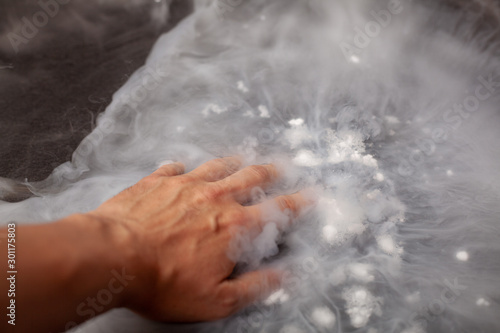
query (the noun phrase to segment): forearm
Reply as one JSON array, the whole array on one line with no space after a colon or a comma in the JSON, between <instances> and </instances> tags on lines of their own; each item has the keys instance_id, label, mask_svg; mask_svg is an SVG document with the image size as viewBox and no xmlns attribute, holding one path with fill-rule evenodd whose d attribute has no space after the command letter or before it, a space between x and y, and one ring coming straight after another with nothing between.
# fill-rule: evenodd
<instances>
[{"instance_id":1,"label":"forearm","mask_svg":"<svg viewBox=\"0 0 500 333\"><path fill-rule=\"evenodd\" d=\"M61 332L123 303L129 289L134 288L134 280L132 276L135 252L126 245L130 242L128 231L86 215L74 215L53 223L30 226L17 226L15 242L16 254L16 281L15 285L16 325L14 331ZM8 281L4 278L2 282L2 291L3 299L7 299ZM12 328L3 317L0 327ZM7 272L6 257L1 264L3 272ZM2 228L1 233L6 234L7 230ZM8 300L1 303L7 304Z\"/></svg>"}]
</instances>

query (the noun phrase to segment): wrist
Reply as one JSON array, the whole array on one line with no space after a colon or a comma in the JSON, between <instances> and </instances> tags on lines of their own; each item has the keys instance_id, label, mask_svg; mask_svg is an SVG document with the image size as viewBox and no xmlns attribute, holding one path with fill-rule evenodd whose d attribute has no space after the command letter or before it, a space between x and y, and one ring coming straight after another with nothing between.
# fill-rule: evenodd
<instances>
[{"instance_id":1,"label":"wrist","mask_svg":"<svg viewBox=\"0 0 500 333\"><path fill-rule=\"evenodd\" d=\"M148 258L145 248L141 246L141 235L140 228L133 224L124 222L117 219L108 217L95 212L83 214L82 218L89 220L98 225L100 242L105 245L104 254L106 264L110 271L113 278L118 279L121 284L125 287L121 292L116 294L117 302L114 307L123 307L132 308L137 307L147 299L148 289L154 283L151 272L152 270L146 259ZM95 258L95 260L101 260L101 258Z\"/></svg>"}]
</instances>

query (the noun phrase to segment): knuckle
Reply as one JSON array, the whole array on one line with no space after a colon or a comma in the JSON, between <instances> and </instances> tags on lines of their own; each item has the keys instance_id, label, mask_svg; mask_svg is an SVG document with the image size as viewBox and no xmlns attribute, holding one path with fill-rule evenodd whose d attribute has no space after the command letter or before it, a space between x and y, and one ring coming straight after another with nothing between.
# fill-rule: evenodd
<instances>
[{"instance_id":1,"label":"knuckle","mask_svg":"<svg viewBox=\"0 0 500 333\"><path fill-rule=\"evenodd\" d=\"M153 187L156 183L157 185L159 177L155 175L150 175L142 179L138 182L138 184L141 188L142 189L147 189Z\"/></svg>"},{"instance_id":2,"label":"knuckle","mask_svg":"<svg viewBox=\"0 0 500 333\"><path fill-rule=\"evenodd\" d=\"M297 205L294 199L289 196L282 196L277 198L277 202L280 209L285 212L286 211L296 212L297 210Z\"/></svg>"},{"instance_id":3,"label":"knuckle","mask_svg":"<svg viewBox=\"0 0 500 333\"><path fill-rule=\"evenodd\" d=\"M165 165L161 166L153 173L159 176L163 176L167 174L168 174L171 169L171 165Z\"/></svg>"},{"instance_id":4,"label":"knuckle","mask_svg":"<svg viewBox=\"0 0 500 333\"><path fill-rule=\"evenodd\" d=\"M238 297L237 297L234 295L226 295L225 297L221 299L221 305L229 311L231 312L235 310L238 306L239 302Z\"/></svg>"},{"instance_id":5,"label":"knuckle","mask_svg":"<svg viewBox=\"0 0 500 333\"><path fill-rule=\"evenodd\" d=\"M196 192L195 197L195 201L200 203L213 202L218 200L224 193L224 191L222 187L218 185L212 183L200 188L200 190Z\"/></svg>"},{"instance_id":6,"label":"knuckle","mask_svg":"<svg viewBox=\"0 0 500 333\"><path fill-rule=\"evenodd\" d=\"M225 166L226 163L224 158L216 158L218 159L214 159L213 162L215 166Z\"/></svg>"},{"instance_id":7,"label":"knuckle","mask_svg":"<svg viewBox=\"0 0 500 333\"><path fill-rule=\"evenodd\" d=\"M261 165L251 165L253 166L249 166L249 170L259 178L262 179L266 179L270 178L270 173L269 169L265 166Z\"/></svg>"},{"instance_id":8,"label":"knuckle","mask_svg":"<svg viewBox=\"0 0 500 333\"><path fill-rule=\"evenodd\" d=\"M213 179L219 179L223 178L224 173L217 168L213 168L207 172L208 178Z\"/></svg>"},{"instance_id":9,"label":"knuckle","mask_svg":"<svg viewBox=\"0 0 500 333\"><path fill-rule=\"evenodd\" d=\"M224 194L224 190L220 185L216 184L210 184L204 188L202 192L205 197L210 201L216 200Z\"/></svg>"},{"instance_id":10,"label":"knuckle","mask_svg":"<svg viewBox=\"0 0 500 333\"><path fill-rule=\"evenodd\" d=\"M249 220L250 217L248 212L242 207L243 208L240 208L234 209L227 213L227 218L229 223L233 225L246 225Z\"/></svg>"},{"instance_id":11,"label":"knuckle","mask_svg":"<svg viewBox=\"0 0 500 333\"><path fill-rule=\"evenodd\" d=\"M214 318L217 319L222 319L230 316L236 312L237 310L222 305L216 308L215 313Z\"/></svg>"},{"instance_id":12,"label":"knuckle","mask_svg":"<svg viewBox=\"0 0 500 333\"><path fill-rule=\"evenodd\" d=\"M172 177L170 178L162 177L162 180L161 178L163 184L167 184L173 186L183 186L193 182L193 178L188 175L182 175L180 176Z\"/></svg>"},{"instance_id":13,"label":"knuckle","mask_svg":"<svg viewBox=\"0 0 500 333\"><path fill-rule=\"evenodd\" d=\"M236 294L227 292L220 292L217 297L218 302L219 306L220 315L224 317L229 315L237 311L240 303L239 298Z\"/></svg>"},{"instance_id":14,"label":"knuckle","mask_svg":"<svg viewBox=\"0 0 500 333\"><path fill-rule=\"evenodd\" d=\"M241 165L241 163L239 159L232 157L226 157L228 158L223 158L225 167L226 173L231 174L239 170Z\"/></svg>"},{"instance_id":15,"label":"knuckle","mask_svg":"<svg viewBox=\"0 0 500 333\"><path fill-rule=\"evenodd\" d=\"M177 175L183 173L184 169L184 166L178 163L175 163L166 165L160 167L157 171L160 175L168 177L168 176L172 176Z\"/></svg>"}]
</instances>

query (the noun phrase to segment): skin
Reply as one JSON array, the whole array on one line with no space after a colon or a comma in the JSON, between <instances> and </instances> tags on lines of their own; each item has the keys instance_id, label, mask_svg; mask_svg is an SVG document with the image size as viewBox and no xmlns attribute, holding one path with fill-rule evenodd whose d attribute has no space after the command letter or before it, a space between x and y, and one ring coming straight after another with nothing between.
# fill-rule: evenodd
<instances>
[{"instance_id":1,"label":"skin","mask_svg":"<svg viewBox=\"0 0 500 333\"><path fill-rule=\"evenodd\" d=\"M301 210L312 203L300 193L282 196L254 205L242 205L251 201L251 193L256 187L264 188L280 178L277 169L272 165L251 166L241 169L240 159L231 157L210 161L185 175L183 165L178 163L166 165L106 202L94 211L84 214L76 214L52 223L29 226L16 226L16 330L3 318L0 323L0 328L15 331L57 332L66 330L84 321L115 307L126 307L148 318L169 322L191 322L216 320L232 314L253 302L267 295L279 286L282 273L275 270L264 270L249 272L230 279L239 254L234 245L237 238L243 236L253 238L259 235L267 220L264 207L275 207L290 215L290 222ZM6 247L7 228L0 231L3 254ZM8 290L9 286L5 278L0 283L1 290ZM0 270L7 271L7 260L0 260ZM3 304L8 304L7 293L2 292ZM230 247L233 253L228 257Z\"/></svg>"}]
</instances>

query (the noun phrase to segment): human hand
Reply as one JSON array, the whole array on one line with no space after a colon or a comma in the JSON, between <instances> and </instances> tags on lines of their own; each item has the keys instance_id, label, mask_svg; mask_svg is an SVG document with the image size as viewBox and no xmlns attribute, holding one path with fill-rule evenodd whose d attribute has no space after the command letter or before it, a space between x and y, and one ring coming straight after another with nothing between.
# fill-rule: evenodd
<instances>
[{"instance_id":1,"label":"human hand","mask_svg":"<svg viewBox=\"0 0 500 333\"><path fill-rule=\"evenodd\" d=\"M251 206L242 205L250 200L252 190L259 187L265 188L279 177L277 169L272 165L253 165L240 170L241 162L236 158L223 158L210 161L185 175L183 165L179 163L166 165L108 201L89 214L98 219L112 221L129 235L124 251L136 251L136 259L130 269L137 278L123 301L123 305L152 319L174 322L187 322L216 320L227 316L269 293L280 285L280 271L264 270L246 273L233 279L228 279L236 265L238 253L228 253L232 243L243 233L252 238L259 235L266 223L263 207L273 205L282 211L296 215L311 202L299 193L277 197L271 201Z\"/></svg>"}]
</instances>

